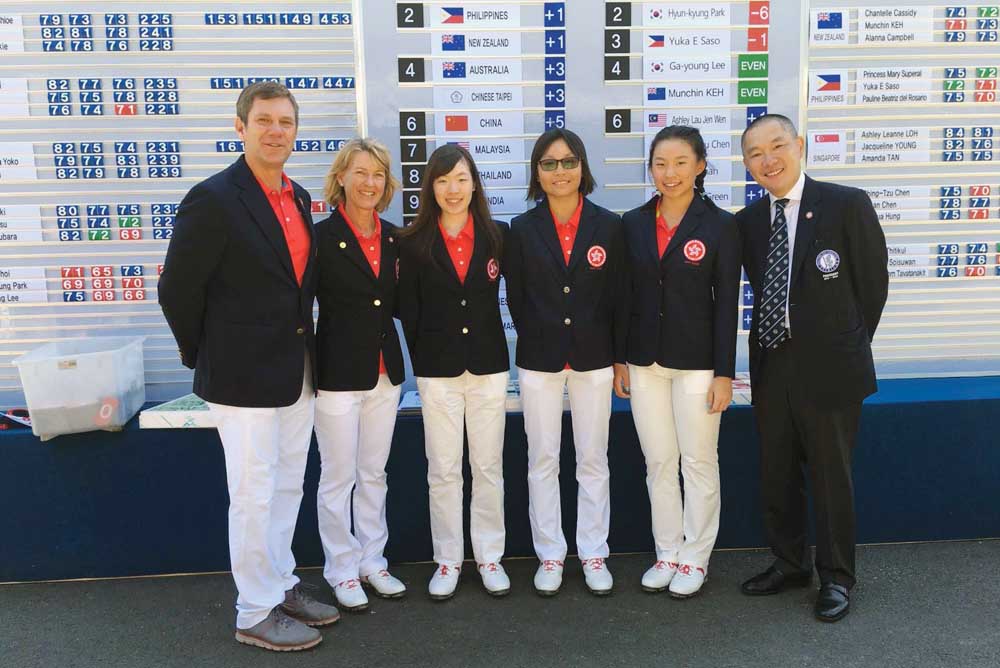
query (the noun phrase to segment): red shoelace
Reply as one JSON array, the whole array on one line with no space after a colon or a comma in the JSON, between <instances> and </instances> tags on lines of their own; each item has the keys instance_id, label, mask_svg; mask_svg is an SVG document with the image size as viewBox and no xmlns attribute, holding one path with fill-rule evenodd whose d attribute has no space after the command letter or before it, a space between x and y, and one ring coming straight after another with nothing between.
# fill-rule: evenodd
<instances>
[{"instance_id":1,"label":"red shoelace","mask_svg":"<svg viewBox=\"0 0 1000 668\"><path fill-rule=\"evenodd\" d=\"M550 572L554 571L558 567L563 567L563 562L556 560L546 560L542 562L545 571Z\"/></svg>"},{"instance_id":2,"label":"red shoelace","mask_svg":"<svg viewBox=\"0 0 1000 668\"><path fill-rule=\"evenodd\" d=\"M593 558L586 560L582 560L584 565L592 570L600 570L604 568L604 558Z\"/></svg>"},{"instance_id":3,"label":"red shoelace","mask_svg":"<svg viewBox=\"0 0 1000 668\"><path fill-rule=\"evenodd\" d=\"M678 567L679 572L685 575L691 575L692 566L688 564L683 564ZM704 569L700 567L693 567L704 575L705 573Z\"/></svg>"},{"instance_id":4,"label":"red shoelace","mask_svg":"<svg viewBox=\"0 0 1000 668\"><path fill-rule=\"evenodd\" d=\"M352 590L357 588L360 584L360 581L356 579L349 579L341 582L338 586L341 586L348 590Z\"/></svg>"},{"instance_id":5,"label":"red shoelace","mask_svg":"<svg viewBox=\"0 0 1000 668\"><path fill-rule=\"evenodd\" d=\"M654 565L655 570L664 570L668 568L673 569L677 569L679 565L675 562L657 561Z\"/></svg>"},{"instance_id":6,"label":"red shoelace","mask_svg":"<svg viewBox=\"0 0 1000 668\"><path fill-rule=\"evenodd\" d=\"M486 564L479 564L479 569L486 569L492 572L497 572L498 568L497 564L494 562Z\"/></svg>"}]
</instances>

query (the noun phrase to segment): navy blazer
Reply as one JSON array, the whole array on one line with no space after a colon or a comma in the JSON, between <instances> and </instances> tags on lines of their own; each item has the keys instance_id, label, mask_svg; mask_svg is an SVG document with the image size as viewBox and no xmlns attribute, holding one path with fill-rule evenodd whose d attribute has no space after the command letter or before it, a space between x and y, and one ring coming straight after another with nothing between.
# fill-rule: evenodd
<instances>
[{"instance_id":1,"label":"navy blazer","mask_svg":"<svg viewBox=\"0 0 1000 668\"><path fill-rule=\"evenodd\" d=\"M656 220L657 196L623 216L631 309L627 342L627 358L630 363L645 366L655 363L672 369L713 369L715 376L734 378L741 260L738 230L732 215L696 196L690 205L662 257L658 255Z\"/></svg>"},{"instance_id":2,"label":"navy blazer","mask_svg":"<svg viewBox=\"0 0 1000 668\"><path fill-rule=\"evenodd\" d=\"M510 239L505 252L505 274L508 306L517 331L516 365L525 369L547 372L561 371L568 362L573 370L585 371L608 367L615 362L625 362L628 309L623 262L623 239L621 222L618 216L584 198L580 222L567 267L547 199L512 221Z\"/></svg>"},{"instance_id":3,"label":"navy blazer","mask_svg":"<svg viewBox=\"0 0 1000 668\"><path fill-rule=\"evenodd\" d=\"M502 262L489 254L484 225L498 225L505 240L508 235L506 224L493 221L482 223L475 221L475 237L473 251L465 281L460 281L437 225L423 233L433 235L429 256L423 249L426 236L408 236L400 239L399 287L399 312L415 377L456 377L467 371L478 376L509 371L509 357L507 343L499 306L499 287Z\"/></svg>"},{"instance_id":4,"label":"navy blazer","mask_svg":"<svg viewBox=\"0 0 1000 668\"><path fill-rule=\"evenodd\" d=\"M797 391L819 403L839 403L859 401L877 390L871 346L888 294L887 248L884 235L869 197L862 189L815 181L807 176L798 215L792 261L789 299L790 345L797 374ZM765 269L770 230L770 199L765 197L736 214L743 241L743 264L756 296L749 339L749 355L752 390L760 383L760 369L768 354L759 346L757 329L762 279Z\"/></svg>"},{"instance_id":5,"label":"navy blazer","mask_svg":"<svg viewBox=\"0 0 1000 668\"><path fill-rule=\"evenodd\" d=\"M315 382L315 345L313 315L316 273L316 251L309 193L293 182L296 204L310 234L311 248L301 287L297 281L283 230L262 188L241 155L233 165L194 186L180 203L158 286L158 299L186 366L194 369L194 392L207 402L246 407L279 407L294 404L301 396L306 352L310 353Z\"/></svg>"},{"instance_id":6,"label":"navy blazer","mask_svg":"<svg viewBox=\"0 0 1000 668\"><path fill-rule=\"evenodd\" d=\"M399 385L404 380L404 368L401 348L393 317L397 307L397 290L396 267L399 254L395 235L397 228L386 220L381 220L379 273L376 277L354 233L339 211L335 209L332 215L315 226L315 235L318 251L318 276L317 297L319 304L317 331L317 345L318 389L333 391L359 391L373 389L379 380L379 353L383 356L387 374L393 385Z\"/></svg>"}]
</instances>

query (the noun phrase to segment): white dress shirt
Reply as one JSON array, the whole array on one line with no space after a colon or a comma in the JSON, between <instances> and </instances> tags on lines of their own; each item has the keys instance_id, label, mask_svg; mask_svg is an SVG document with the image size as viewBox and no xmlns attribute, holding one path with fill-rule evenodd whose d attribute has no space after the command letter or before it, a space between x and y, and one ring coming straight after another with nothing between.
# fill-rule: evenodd
<instances>
[{"instance_id":1,"label":"white dress shirt","mask_svg":"<svg viewBox=\"0 0 1000 668\"><path fill-rule=\"evenodd\" d=\"M776 211L775 202L779 199L788 199L784 209L786 221L789 250L789 266L786 299L785 328L790 332L790 318L788 305L791 292L790 286L791 282L797 224L798 215L803 193L806 173L802 172L792 189L782 197L777 196L769 191L770 201L770 220L773 227Z\"/></svg>"}]
</instances>

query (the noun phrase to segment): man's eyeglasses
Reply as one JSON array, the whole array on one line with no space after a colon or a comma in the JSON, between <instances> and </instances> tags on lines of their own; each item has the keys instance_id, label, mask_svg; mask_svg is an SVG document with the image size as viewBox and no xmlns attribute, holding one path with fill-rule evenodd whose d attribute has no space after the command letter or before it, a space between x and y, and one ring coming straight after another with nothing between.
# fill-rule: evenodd
<instances>
[{"instance_id":1,"label":"man's eyeglasses","mask_svg":"<svg viewBox=\"0 0 1000 668\"><path fill-rule=\"evenodd\" d=\"M562 160L550 159L539 160L538 165L542 171L555 171L560 163L564 170L576 169L580 164L580 159L574 156L561 159Z\"/></svg>"}]
</instances>

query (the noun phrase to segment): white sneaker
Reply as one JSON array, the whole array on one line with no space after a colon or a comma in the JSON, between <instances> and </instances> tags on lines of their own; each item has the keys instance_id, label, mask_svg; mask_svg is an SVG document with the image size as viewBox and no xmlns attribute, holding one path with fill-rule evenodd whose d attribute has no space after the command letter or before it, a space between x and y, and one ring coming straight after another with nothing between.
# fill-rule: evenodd
<instances>
[{"instance_id":1,"label":"white sneaker","mask_svg":"<svg viewBox=\"0 0 1000 668\"><path fill-rule=\"evenodd\" d=\"M613 579L611 574L607 567L603 558L593 558L591 559L581 560L585 577L586 584L592 594L601 596L610 594L613 586Z\"/></svg>"},{"instance_id":2,"label":"white sneaker","mask_svg":"<svg viewBox=\"0 0 1000 668\"><path fill-rule=\"evenodd\" d=\"M493 596L502 596L507 595L510 591L510 581L503 567L498 563L493 562L484 564L478 564L478 568L485 588L488 593Z\"/></svg>"},{"instance_id":3,"label":"white sneaker","mask_svg":"<svg viewBox=\"0 0 1000 668\"><path fill-rule=\"evenodd\" d=\"M375 594L382 598L399 598L404 596L406 592L406 587L404 583L383 569L375 573L361 577L361 582L371 587Z\"/></svg>"},{"instance_id":4,"label":"white sneaker","mask_svg":"<svg viewBox=\"0 0 1000 668\"><path fill-rule=\"evenodd\" d=\"M641 586L644 591L656 593L663 591L667 588L677 572L678 564L675 562L670 562L659 560L646 571L641 580Z\"/></svg>"},{"instance_id":5,"label":"white sneaker","mask_svg":"<svg viewBox=\"0 0 1000 668\"><path fill-rule=\"evenodd\" d=\"M429 597L436 600L445 600L451 598L454 594L458 584L461 568L461 564L438 564L438 567L431 579L428 588Z\"/></svg>"},{"instance_id":6,"label":"white sneaker","mask_svg":"<svg viewBox=\"0 0 1000 668\"><path fill-rule=\"evenodd\" d=\"M705 569L688 564L680 564L677 569L677 573L672 580L669 587L669 592L671 597L679 599L689 598L698 593L707 577Z\"/></svg>"},{"instance_id":7,"label":"white sneaker","mask_svg":"<svg viewBox=\"0 0 1000 668\"><path fill-rule=\"evenodd\" d=\"M546 560L541 562L534 577L534 586L538 594L542 596L553 596L558 593L561 586L564 566L562 561L556 560Z\"/></svg>"},{"instance_id":8,"label":"white sneaker","mask_svg":"<svg viewBox=\"0 0 1000 668\"><path fill-rule=\"evenodd\" d=\"M367 609L369 602L367 597L358 579L348 579L337 584L333 589L338 604L341 608L351 612L359 612Z\"/></svg>"}]
</instances>

